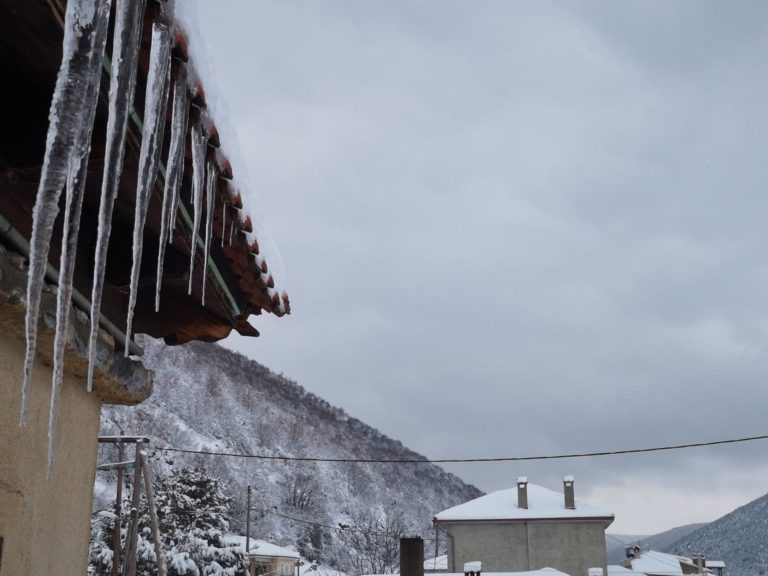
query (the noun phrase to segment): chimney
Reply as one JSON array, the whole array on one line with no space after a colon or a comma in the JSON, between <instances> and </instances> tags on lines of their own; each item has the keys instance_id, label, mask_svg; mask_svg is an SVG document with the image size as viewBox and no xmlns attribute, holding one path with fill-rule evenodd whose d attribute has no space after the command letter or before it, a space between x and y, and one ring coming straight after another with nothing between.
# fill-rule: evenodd
<instances>
[{"instance_id":1,"label":"chimney","mask_svg":"<svg viewBox=\"0 0 768 576\"><path fill-rule=\"evenodd\" d=\"M563 477L564 491L565 508L573 510L577 507L575 505L574 486L574 477L570 475Z\"/></svg>"},{"instance_id":2,"label":"chimney","mask_svg":"<svg viewBox=\"0 0 768 576\"><path fill-rule=\"evenodd\" d=\"M705 574L706 562L704 555L700 554L694 554L692 559L697 568L697 572L700 574Z\"/></svg>"},{"instance_id":3,"label":"chimney","mask_svg":"<svg viewBox=\"0 0 768 576\"><path fill-rule=\"evenodd\" d=\"M423 540L419 537L400 537L400 576L424 576L424 559Z\"/></svg>"},{"instance_id":4,"label":"chimney","mask_svg":"<svg viewBox=\"0 0 768 576\"><path fill-rule=\"evenodd\" d=\"M528 507L527 487L528 481L527 477L517 477L517 496L518 508L523 509L527 509Z\"/></svg>"},{"instance_id":5,"label":"chimney","mask_svg":"<svg viewBox=\"0 0 768 576\"><path fill-rule=\"evenodd\" d=\"M464 576L481 576L481 572L482 562L480 561L475 561L471 562L464 563Z\"/></svg>"}]
</instances>

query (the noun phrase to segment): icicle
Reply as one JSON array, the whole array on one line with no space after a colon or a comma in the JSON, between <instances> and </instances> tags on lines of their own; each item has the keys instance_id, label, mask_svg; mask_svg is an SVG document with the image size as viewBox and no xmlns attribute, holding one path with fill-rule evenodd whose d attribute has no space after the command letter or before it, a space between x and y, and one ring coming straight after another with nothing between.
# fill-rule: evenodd
<instances>
[{"instance_id":1,"label":"icicle","mask_svg":"<svg viewBox=\"0 0 768 576\"><path fill-rule=\"evenodd\" d=\"M170 242L171 230L175 226L177 202L184 169L184 146L186 137L188 105L187 98L187 81L186 68L182 66L174 81L174 92L170 142L166 173L161 221L161 229L159 243L155 300L155 312L159 311L161 286L162 282L164 257L166 248L166 241Z\"/></svg>"},{"instance_id":2,"label":"icicle","mask_svg":"<svg viewBox=\"0 0 768 576\"><path fill-rule=\"evenodd\" d=\"M182 66L184 80L183 101L181 98L181 89L179 83L182 81L177 77L174 92L173 125L176 126L177 107L178 107L179 117L178 125L182 128L179 144L180 151L178 175L168 217L171 231L175 230L176 226L180 189L183 177L186 135L188 128L188 122L190 102L189 95L187 88L187 78L186 67ZM170 245L173 241L173 234L169 233L167 238ZM172 147L174 141L172 135Z\"/></svg>"},{"instance_id":3,"label":"icicle","mask_svg":"<svg viewBox=\"0 0 768 576\"><path fill-rule=\"evenodd\" d=\"M200 122L199 121L193 124L191 131L192 158L193 164L193 210L194 214L193 221L193 227L191 231L191 250L190 261L188 294L192 294L192 289L195 255L201 217L203 191L205 179L205 158L207 139L203 132Z\"/></svg>"},{"instance_id":4,"label":"icicle","mask_svg":"<svg viewBox=\"0 0 768 576\"><path fill-rule=\"evenodd\" d=\"M201 304L205 306L205 295L207 274L208 262L210 255L210 248L213 231L213 227L215 198L219 171L215 162L212 160L207 163L207 196L205 238L205 252L203 256L204 263Z\"/></svg>"},{"instance_id":5,"label":"icicle","mask_svg":"<svg viewBox=\"0 0 768 576\"><path fill-rule=\"evenodd\" d=\"M230 247L232 245L233 237L234 232L235 220L233 219L230 224L229 243Z\"/></svg>"},{"instance_id":6,"label":"icicle","mask_svg":"<svg viewBox=\"0 0 768 576\"><path fill-rule=\"evenodd\" d=\"M27 290L27 308L25 321L26 335L26 347L20 416L20 426L24 425L26 418L28 388L35 356L37 339L37 323L53 225L59 211L58 202L69 173L76 144L80 143L90 109L96 106L96 101L89 102L88 98L94 92L90 86L100 80L100 71L93 73L93 61L97 56L99 39L98 24L103 13L104 0L71 0L67 5L65 19L62 63L58 74L49 114L49 124L45 153L35 205L33 211L33 223L30 241L29 268Z\"/></svg>"},{"instance_id":7,"label":"icicle","mask_svg":"<svg viewBox=\"0 0 768 576\"><path fill-rule=\"evenodd\" d=\"M146 0L117 0L113 40L105 153L105 163L102 182L96 246L94 260L94 278L91 297L91 323L89 339L88 391L92 391L101 304L114 203L117 196L123 164L127 123L135 91L137 63Z\"/></svg>"},{"instance_id":8,"label":"icicle","mask_svg":"<svg viewBox=\"0 0 768 576\"><path fill-rule=\"evenodd\" d=\"M133 238L133 260L131 273L130 292L126 326L125 356L128 356L132 332L132 325L137 295L143 247L143 234L149 200L155 183L162 146L169 84L171 40L168 26L155 21L152 30L152 39L146 91L144 121L140 154Z\"/></svg>"},{"instance_id":9,"label":"icicle","mask_svg":"<svg viewBox=\"0 0 768 576\"><path fill-rule=\"evenodd\" d=\"M49 413L47 468L47 476L50 477L52 467L57 425L58 400L63 379L63 368L65 348L69 324L78 235L86 181L92 131L101 79L101 67L107 36L110 12L110 0L105 0L98 6L93 35L93 48L89 56L90 60L86 79L87 86L84 101L85 110L77 139L70 160L67 187L62 249L60 258L55 337L54 342L52 386Z\"/></svg>"},{"instance_id":10,"label":"icicle","mask_svg":"<svg viewBox=\"0 0 768 576\"><path fill-rule=\"evenodd\" d=\"M222 228L221 243L221 247L225 246L224 245L224 241L226 234L226 211L227 205L225 201L223 201L222 204Z\"/></svg>"}]
</instances>

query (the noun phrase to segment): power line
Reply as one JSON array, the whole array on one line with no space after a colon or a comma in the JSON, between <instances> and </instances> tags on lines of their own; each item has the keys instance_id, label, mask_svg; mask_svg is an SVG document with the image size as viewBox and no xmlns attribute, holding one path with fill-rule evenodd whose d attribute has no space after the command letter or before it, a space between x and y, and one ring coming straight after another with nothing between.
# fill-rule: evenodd
<instances>
[{"instance_id":1,"label":"power line","mask_svg":"<svg viewBox=\"0 0 768 576\"><path fill-rule=\"evenodd\" d=\"M397 464L433 464L532 461L581 458L646 453L678 450L749 442L768 439L768 434L748 437L703 442L609 451L604 451L547 455L470 458L426 459L391 459L314 457L250 454L233 452L219 452L168 447L156 447L161 451L214 456L244 458L281 461L344 463Z\"/></svg>"},{"instance_id":2,"label":"power line","mask_svg":"<svg viewBox=\"0 0 768 576\"><path fill-rule=\"evenodd\" d=\"M308 525L334 530L340 533L344 533L355 532L372 536L378 536L388 538L395 538L399 539L402 535L397 533L378 530L374 530L359 528L348 524L340 523L336 526L333 526L313 521L306 520L283 514L273 509L270 513L277 516L296 522Z\"/></svg>"}]
</instances>

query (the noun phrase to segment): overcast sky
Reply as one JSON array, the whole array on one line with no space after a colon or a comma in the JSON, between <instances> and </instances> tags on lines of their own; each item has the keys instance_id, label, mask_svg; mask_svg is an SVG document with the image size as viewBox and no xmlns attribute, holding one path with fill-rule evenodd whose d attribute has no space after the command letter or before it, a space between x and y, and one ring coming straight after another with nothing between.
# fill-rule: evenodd
<instances>
[{"instance_id":1,"label":"overcast sky","mask_svg":"<svg viewBox=\"0 0 768 576\"><path fill-rule=\"evenodd\" d=\"M199 20L218 79L217 93L226 101L246 167L287 268L293 314L287 318L252 318L263 335L257 339L230 338L227 343L429 457L505 456L618 449L766 433L768 353L768 2L593 2L305 1L198 1ZM490 464L450 468L485 491L512 486L517 475L556 489L563 474L575 474L578 496L616 512L613 532L651 533L689 522L710 520L768 491L768 443L663 454L535 463Z\"/></svg>"}]
</instances>

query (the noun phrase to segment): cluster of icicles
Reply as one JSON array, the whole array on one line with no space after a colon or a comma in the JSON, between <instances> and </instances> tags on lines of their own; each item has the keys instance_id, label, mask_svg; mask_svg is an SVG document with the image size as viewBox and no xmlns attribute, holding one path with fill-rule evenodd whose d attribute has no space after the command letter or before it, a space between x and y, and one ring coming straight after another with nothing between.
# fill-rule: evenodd
<instances>
[{"instance_id":1,"label":"cluster of icicles","mask_svg":"<svg viewBox=\"0 0 768 576\"><path fill-rule=\"evenodd\" d=\"M56 432L57 404L63 377L63 362L70 313L76 250L95 112L97 106L112 0L68 0L66 11L62 62L51 104L46 149L35 206L30 244L26 323L27 343L21 404L20 425L25 425L28 390L36 350L37 326L51 235L62 191L66 189L64 223L58 287L52 386L49 417L47 470L50 476ZM153 23L140 155L133 238L133 254L125 349L127 356L139 281L143 233L150 196L155 184L163 143L166 109L172 85L173 91L170 144L166 167L157 271L155 310L159 309L161 280L166 244L172 241L184 168L185 143L191 102L185 65L171 78L171 29L159 20ZM127 127L135 90L138 57L146 0L116 0L113 45L108 105L108 118L90 313L88 391L92 390L101 303L112 217L123 165ZM207 133L199 119L189 128L192 151L194 218L191 247L189 290L191 295L197 236L201 225L204 194L206 207L203 301L213 223L214 196L219 173L216 161L206 160ZM231 244L235 221L230 223L229 240ZM223 219L222 244L227 223Z\"/></svg>"}]
</instances>

